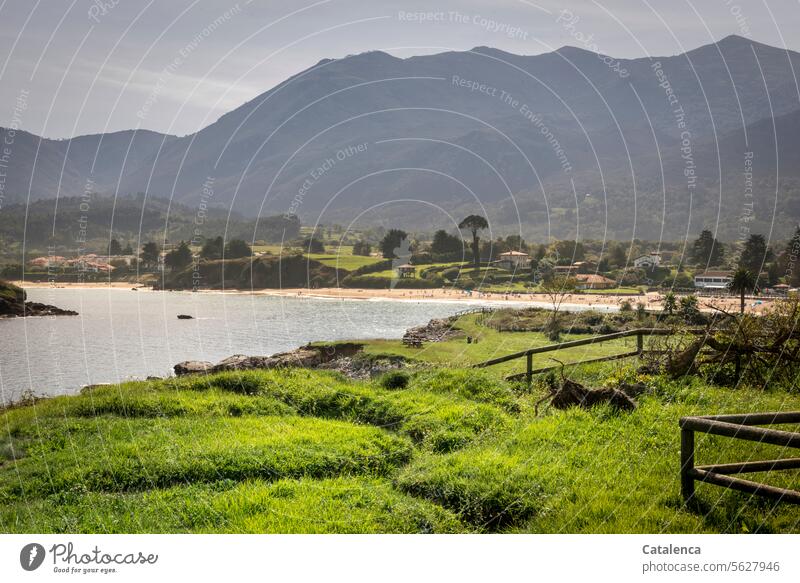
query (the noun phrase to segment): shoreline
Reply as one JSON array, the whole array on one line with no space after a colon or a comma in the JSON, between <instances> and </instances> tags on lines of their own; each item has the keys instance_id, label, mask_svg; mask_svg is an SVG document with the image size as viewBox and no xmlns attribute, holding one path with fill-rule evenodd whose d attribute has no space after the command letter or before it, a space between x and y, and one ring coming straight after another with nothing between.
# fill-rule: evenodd
<instances>
[{"instance_id":1,"label":"shoreline","mask_svg":"<svg viewBox=\"0 0 800 583\"><path fill-rule=\"evenodd\" d=\"M452 288L421 289L297 288L271 289L266 288L253 290L230 289L226 290L200 289L195 293L230 295L256 295L300 299L353 300L366 301L414 301L449 302L463 304L483 305L490 303L498 306L551 308L552 303L546 294L512 292L506 293L473 291L469 292ZM565 296L561 305L562 309L596 309L615 312L626 301L634 307L640 302L650 311L662 309L663 296L662 292L649 292L640 295L606 295L598 293L572 293ZM126 282L104 282L64 283L13 281L10 282L25 289L101 289L153 292L151 286ZM700 310L709 312L719 308L729 312L739 312L739 299L733 296L725 297L698 297ZM761 315L771 304L773 298L747 298L745 311ZM194 293L189 290L162 290L169 292Z\"/></svg>"}]
</instances>

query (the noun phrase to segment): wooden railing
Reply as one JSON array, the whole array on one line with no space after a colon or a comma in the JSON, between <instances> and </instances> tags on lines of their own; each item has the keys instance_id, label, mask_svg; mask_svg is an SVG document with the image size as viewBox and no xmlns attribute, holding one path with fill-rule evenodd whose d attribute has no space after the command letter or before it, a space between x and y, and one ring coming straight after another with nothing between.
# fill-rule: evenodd
<instances>
[{"instance_id":1,"label":"wooden railing","mask_svg":"<svg viewBox=\"0 0 800 583\"><path fill-rule=\"evenodd\" d=\"M674 330L663 328L643 328L618 332L577 340L537 347L499 357L474 365L475 368L485 368L517 359L526 358L526 372L509 376L506 380L519 380L524 378L530 383L533 375L559 368L560 365L543 367L537 369L533 369L533 355L571 348L591 345L634 336L637 338L637 347L635 351L605 356L568 363L570 366L574 365L601 362L639 356L644 353L644 336L662 336L675 334ZM688 330L687 332L692 334L705 333L707 330Z\"/></svg>"},{"instance_id":2,"label":"wooden railing","mask_svg":"<svg viewBox=\"0 0 800 583\"><path fill-rule=\"evenodd\" d=\"M681 491L685 502L690 503L695 495L695 481L700 481L751 494L789 503L800 504L800 492L730 476L733 474L763 472L781 470L800 469L800 458L765 460L698 466L694 466L694 432L700 432L791 448L800 448L800 433L755 427L757 425L788 424L800 423L800 411L719 415L681 418L679 424L681 431Z\"/></svg>"}]
</instances>

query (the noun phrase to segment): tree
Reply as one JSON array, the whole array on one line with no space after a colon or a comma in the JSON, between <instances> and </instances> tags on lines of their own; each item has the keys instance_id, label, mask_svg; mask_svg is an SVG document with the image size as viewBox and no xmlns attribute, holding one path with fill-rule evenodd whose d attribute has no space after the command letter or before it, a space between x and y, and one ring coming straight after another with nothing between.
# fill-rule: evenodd
<instances>
[{"instance_id":1,"label":"tree","mask_svg":"<svg viewBox=\"0 0 800 583\"><path fill-rule=\"evenodd\" d=\"M408 234L404 231L399 229L390 229L382 239L379 245L380 250L384 258L388 259L392 259L396 258L396 251L401 247L401 243L408 238Z\"/></svg>"},{"instance_id":2,"label":"tree","mask_svg":"<svg viewBox=\"0 0 800 583\"><path fill-rule=\"evenodd\" d=\"M246 242L240 239L231 239L226 245L224 251L224 257L228 259L234 259L252 256L252 249Z\"/></svg>"},{"instance_id":3,"label":"tree","mask_svg":"<svg viewBox=\"0 0 800 583\"><path fill-rule=\"evenodd\" d=\"M117 239L111 239L109 246L109 256L118 256L122 254L122 247Z\"/></svg>"},{"instance_id":4,"label":"tree","mask_svg":"<svg viewBox=\"0 0 800 583\"><path fill-rule=\"evenodd\" d=\"M353 246L352 254L359 256L370 256L372 249L371 245L365 241L359 239Z\"/></svg>"},{"instance_id":5,"label":"tree","mask_svg":"<svg viewBox=\"0 0 800 583\"><path fill-rule=\"evenodd\" d=\"M431 246L431 251L433 254L444 255L459 253L463 251L463 242L461 238L450 234L443 230L439 230L435 232Z\"/></svg>"},{"instance_id":6,"label":"tree","mask_svg":"<svg viewBox=\"0 0 800 583\"><path fill-rule=\"evenodd\" d=\"M560 307L563 303L568 295L574 291L576 286L576 282L574 278L563 276L554 275L543 280L539 287L538 291L546 295L552 305L552 315L547 324L546 331L548 338L552 341L557 341L560 337L559 314Z\"/></svg>"},{"instance_id":7,"label":"tree","mask_svg":"<svg viewBox=\"0 0 800 583\"><path fill-rule=\"evenodd\" d=\"M525 240L519 235L510 235L505 238L505 245L508 250L519 251L529 253L529 247Z\"/></svg>"},{"instance_id":8,"label":"tree","mask_svg":"<svg viewBox=\"0 0 800 583\"><path fill-rule=\"evenodd\" d=\"M626 266L628 259L628 253L625 245L617 242L613 242L609 244L608 253L608 257L610 264L618 268L621 268Z\"/></svg>"},{"instance_id":9,"label":"tree","mask_svg":"<svg viewBox=\"0 0 800 583\"><path fill-rule=\"evenodd\" d=\"M737 266L751 272L757 277L761 273L763 265L771 260L773 254L771 249L767 248L763 235L756 234L752 234L745 243Z\"/></svg>"},{"instance_id":10,"label":"tree","mask_svg":"<svg viewBox=\"0 0 800 583\"><path fill-rule=\"evenodd\" d=\"M479 215L469 215L459 223L458 228L462 230L469 230L472 236L472 243L473 261L475 270L479 272L480 266L480 240L478 232L489 227L487 220L483 217Z\"/></svg>"},{"instance_id":11,"label":"tree","mask_svg":"<svg viewBox=\"0 0 800 583\"><path fill-rule=\"evenodd\" d=\"M677 301L674 292L670 291L664 295L662 310L667 314L671 316L677 308Z\"/></svg>"},{"instance_id":12,"label":"tree","mask_svg":"<svg viewBox=\"0 0 800 583\"><path fill-rule=\"evenodd\" d=\"M698 300L696 296L691 295L680 298L680 310L685 322L688 324L694 324L699 321L700 313L698 306Z\"/></svg>"},{"instance_id":13,"label":"tree","mask_svg":"<svg viewBox=\"0 0 800 583\"><path fill-rule=\"evenodd\" d=\"M572 240L561 240L553 243L551 249L560 264L562 263L568 265L577 261L583 260L585 256L585 251L582 243Z\"/></svg>"},{"instance_id":14,"label":"tree","mask_svg":"<svg viewBox=\"0 0 800 583\"><path fill-rule=\"evenodd\" d=\"M728 285L729 291L740 295L740 314L744 314L745 306L745 295L748 293L758 293L757 282L757 277L750 271L740 267L733 275L731 280Z\"/></svg>"},{"instance_id":15,"label":"tree","mask_svg":"<svg viewBox=\"0 0 800 583\"><path fill-rule=\"evenodd\" d=\"M146 242L142 248L140 256L142 262L145 266L150 267L157 265L160 253L160 248L155 242Z\"/></svg>"},{"instance_id":16,"label":"tree","mask_svg":"<svg viewBox=\"0 0 800 583\"><path fill-rule=\"evenodd\" d=\"M219 236L213 239L207 239L204 244L201 250L200 255L202 258L212 260L221 259L223 254L224 246L224 242L223 237Z\"/></svg>"},{"instance_id":17,"label":"tree","mask_svg":"<svg viewBox=\"0 0 800 583\"><path fill-rule=\"evenodd\" d=\"M723 246L713 235L710 230L703 230L698 238L694 241L690 255L692 261L696 264L700 265L715 266L721 264L724 256L724 250Z\"/></svg>"},{"instance_id":18,"label":"tree","mask_svg":"<svg viewBox=\"0 0 800 583\"><path fill-rule=\"evenodd\" d=\"M124 249L122 253L125 255L132 255L134 254L132 246L129 243Z\"/></svg>"},{"instance_id":19,"label":"tree","mask_svg":"<svg viewBox=\"0 0 800 583\"><path fill-rule=\"evenodd\" d=\"M178 247L166 255L164 260L165 266L169 267L173 272L184 268L191 264L193 257L192 253L187 243L182 240Z\"/></svg>"},{"instance_id":20,"label":"tree","mask_svg":"<svg viewBox=\"0 0 800 583\"><path fill-rule=\"evenodd\" d=\"M321 254L326 252L325 247L323 241L313 236L312 237L308 237L302 240L299 245L309 253Z\"/></svg>"}]
</instances>

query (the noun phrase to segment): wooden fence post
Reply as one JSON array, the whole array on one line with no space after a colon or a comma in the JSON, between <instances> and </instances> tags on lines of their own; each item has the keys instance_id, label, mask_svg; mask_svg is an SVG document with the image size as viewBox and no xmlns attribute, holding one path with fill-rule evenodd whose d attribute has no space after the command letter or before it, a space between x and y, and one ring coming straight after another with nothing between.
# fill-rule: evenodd
<instances>
[{"instance_id":1,"label":"wooden fence post","mask_svg":"<svg viewBox=\"0 0 800 583\"><path fill-rule=\"evenodd\" d=\"M529 387L532 382L532 375L533 365L532 367L533 360L533 356L530 352L526 356L526 380Z\"/></svg>"},{"instance_id":2,"label":"wooden fence post","mask_svg":"<svg viewBox=\"0 0 800 583\"><path fill-rule=\"evenodd\" d=\"M692 472L694 468L694 431L690 429L681 428L681 450L680 454L681 466L680 470L681 484L681 491L684 502L688 504L695 494L695 481Z\"/></svg>"},{"instance_id":3,"label":"wooden fence post","mask_svg":"<svg viewBox=\"0 0 800 583\"><path fill-rule=\"evenodd\" d=\"M642 332L638 332L636 337L637 339L637 352L640 357L643 353L643 336Z\"/></svg>"}]
</instances>

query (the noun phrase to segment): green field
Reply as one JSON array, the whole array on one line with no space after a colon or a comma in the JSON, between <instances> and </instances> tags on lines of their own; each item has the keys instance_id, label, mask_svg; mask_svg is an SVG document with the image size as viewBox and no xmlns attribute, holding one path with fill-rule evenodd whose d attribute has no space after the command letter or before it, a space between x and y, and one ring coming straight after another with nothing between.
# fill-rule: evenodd
<instances>
[{"instance_id":1,"label":"green field","mask_svg":"<svg viewBox=\"0 0 800 583\"><path fill-rule=\"evenodd\" d=\"M306 257L318 261L327 266L348 271L352 271L365 266L374 264L383 260L382 258L376 257L352 255L352 254L340 252L334 251L334 252L323 254L305 254Z\"/></svg>"},{"instance_id":2,"label":"green field","mask_svg":"<svg viewBox=\"0 0 800 583\"><path fill-rule=\"evenodd\" d=\"M352 382L332 373L295 369L244 372L130 383L94 389L78 396L48 399L0 412L0 530L6 532L270 532L275 533L566 532L797 532L800 510L711 486L698 485L700 508L685 509L679 494L679 419L682 415L800 409L800 395L783 391L733 390L711 386L696 378L673 381L636 374L633 361L576 367L574 377L594 386L613 386L621 381L643 380L652 390L632 413L618 413L608 408L533 411L544 388L510 384L500 377L522 365L486 369L428 368L424 363L463 364L547 342L538 332L499 333L481 324L480 315L462 317L463 332L479 336L479 344L466 345L462 337L414 350L386 341L368 343L368 352L403 354L416 359L406 387L386 389L379 380ZM780 448L703 435L697 435L698 464L787 456ZM759 476L773 484L798 487L798 472L780 472ZM600 353L584 350L557 356L564 361ZM631 348L621 343L602 350Z\"/></svg>"},{"instance_id":3,"label":"green field","mask_svg":"<svg viewBox=\"0 0 800 583\"><path fill-rule=\"evenodd\" d=\"M458 328L464 333L460 337L443 342L427 343L421 348L406 347L400 340L376 340L368 342L364 350L371 354L392 354L445 366L469 366L501 356L535 347L553 344L542 332L500 332L484 324L488 317L480 314L469 314L459 319ZM534 368L555 365L554 357L565 363L574 362L619 353L630 352L636 349L636 338L630 337L603 343L567 349L534 357ZM487 369L493 374L501 377L524 371L525 363L524 359L518 359ZM592 336L589 334L565 334L562 341L575 340ZM565 313L562 317L563 328L568 331L570 324L570 315ZM478 342L467 343L466 336L478 339Z\"/></svg>"},{"instance_id":4,"label":"green field","mask_svg":"<svg viewBox=\"0 0 800 583\"><path fill-rule=\"evenodd\" d=\"M265 253L273 255L288 255L296 253L302 253L306 257L313 260L318 261L324 265L347 271L352 271L364 266L371 265L383 260L379 257L361 256L352 254L353 247L349 245L332 246L326 249L326 253L317 254L313 253L306 253L307 249L289 246L271 245L256 245L252 247L254 253Z\"/></svg>"}]
</instances>

